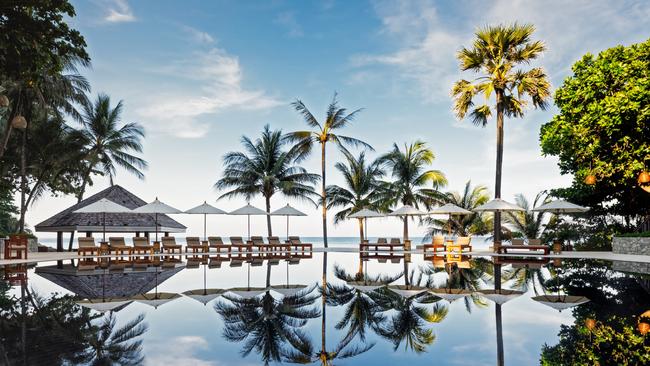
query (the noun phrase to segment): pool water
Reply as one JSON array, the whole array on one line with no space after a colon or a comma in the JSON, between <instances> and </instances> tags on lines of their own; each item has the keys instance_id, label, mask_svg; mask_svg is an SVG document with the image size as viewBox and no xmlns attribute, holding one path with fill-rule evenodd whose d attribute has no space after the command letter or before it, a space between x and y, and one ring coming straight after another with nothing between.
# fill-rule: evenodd
<instances>
[{"instance_id":1,"label":"pool water","mask_svg":"<svg viewBox=\"0 0 650 366\"><path fill-rule=\"evenodd\" d=\"M584 344L593 345L592 353L611 353L623 363L644 358L615 354L618 343L649 353L650 345L641 331L644 318L639 315L650 309L650 277L629 263L580 259L551 261L532 258L497 262L488 257L444 256L429 258L417 255L361 260L358 253L318 253L292 264L283 259L227 262L207 257L184 257L166 261L108 262L81 263L77 261L45 262L29 266L7 266L2 269L3 285L0 294L0 363L23 365L91 364L109 360L107 364L184 365L255 365L267 363L295 363L353 365L446 365L539 364L543 357L548 364L571 364L567 348ZM621 329L622 336L598 345L598 330Z\"/></svg>"}]
</instances>

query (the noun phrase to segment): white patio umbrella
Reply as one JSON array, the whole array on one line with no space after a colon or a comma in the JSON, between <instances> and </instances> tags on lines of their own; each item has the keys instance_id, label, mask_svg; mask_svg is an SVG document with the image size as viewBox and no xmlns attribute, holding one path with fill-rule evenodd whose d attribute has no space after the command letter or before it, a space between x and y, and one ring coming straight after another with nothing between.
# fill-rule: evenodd
<instances>
[{"instance_id":1,"label":"white patio umbrella","mask_svg":"<svg viewBox=\"0 0 650 366\"><path fill-rule=\"evenodd\" d=\"M81 208L73 212L76 213L102 213L103 215L102 221L103 231L103 241L107 240L105 236L106 230L106 213L128 213L133 211L128 208L123 206L116 203L105 198L99 200Z\"/></svg>"},{"instance_id":2,"label":"white patio umbrella","mask_svg":"<svg viewBox=\"0 0 650 366\"><path fill-rule=\"evenodd\" d=\"M189 290L182 293L184 295L195 300L196 300L205 305L211 301L215 299L226 291L222 289L196 289L194 290Z\"/></svg>"},{"instance_id":3,"label":"white patio umbrella","mask_svg":"<svg viewBox=\"0 0 650 366\"><path fill-rule=\"evenodd\" d=\"M267 291L267 288L261 288L250 287L246 288L233 288L226 291L242 298L247 299L251 299L263 294Z\"/></svg>"},{"instance_id":4,"label":"white patio umbrella","mask_svg":"<svg viewBox=\"0 0 650 366\"><path fill-rule=\"evenodd\" d=\"M429 291L431 293L436 296L448 301L450 303L461 298L471 295L472 291L462 289L440 288L437 289L433 289Z\"/></svg>"},{"instance_id":5,"label":"white patio umbrella","mask_svg":"<svg viewBox=\"0 0 650 366\"><path fill-rule=\"evenodd\" d=\"M523 211L527 211L523 208L499 198L497 198L475 208L473 211L478 212L488 211L491 212L506 212Z\"/></svg>"},{"instance_id":6,"label":"white patio umbrella","mask_svg":"<svg viewBox=\"0 0 650 366\"><path fill-rule=\"evenodd\" d=\"M255 215L268 215L266 211L260 209L253 206L249 204L246 205L238 209L228 213L228 215L245 215L247 216L248 224L248 238L250 241L250 216Z\"/></svg>"},{"instance_id":7,"label":"white patio umbrella","mask_svg":"<svg viewBox=\"0 0 650 366\"><path fill-rule=\"evenodd\" d=\"M579 213L588 212L589 208L581 206L562 200L555 200L542 205L531 210L533 211L542 212L550 212L558 215L561 214L575 213Z\"/></svg>"},{"instance_id":8,"label":"white patio umbrella","mask_svg":"<svg viewBox=\"0 0 650 366\"><path fill-rule=\"evenodd\" d=\"M532 297L532 301L533 300L550 307L560 311L576 306L583 304L590 301L589 299L583 296L561 295L542 295L538 296Z\"/></svg>"},{"instance_id":9,"label":"white patio umbrella","mask_svg":"<svg viewBox=\"0 0 650 366\"><path fill-rule=\"evenodd\" d=\"M134 213L151 214L155 214L155 241L158 241L158 237L159 227L157 218L159 214L178 214L183 212L162 202L157 198L152 202L139 207L133 210Z\"/></svg>"},{"instance_id":10,"label":"white patio umbrella","mask_svg":"<svg viewBox=\"0 0 650 366\"><path fill-rule=\"evenodd\" d=\"M151 306L156 309L161 306L169 302L177 299L182 296L176 293L157 292L154 294L143 294L137 295L131 298L137 302Z\"/></svg>"},{"instance_id":11,"label":"white patio umbrella","mask_svg":"<svg viewBox=\"0 0 650 366\"><path fill-rule=\"evenodd\" d=\"M207 240L207 228L206 224L207 220L207 214L227 214L227 212L213 206L204 201L204 203L195 207L184 212L187 214L202 214L204 219L204 240Z\"/></svg>"},{"instance_id":12,"label":"white patio umbrella","mask_svg":"<svg viewBox=\"0 0 650 366\"><path fill-rule=\"evenodd\" d=\"M122 308L134 301L130 299L117 298L115 299L89 299L75 302L79 305L99 312L104 313L110 311L114 311L119 308Z\"/></svg>"},{"instance_id":13,"label":"white patio umbrella","mask_svg":"<svg viewBox=\"0 0 650 366\"><path fill-rule=\"evenodd\" d=\"M451 235L451 221L453 215L467 215L473 213L465 209L456 205L449 203L444 205L436 208L429 212L431 214L449 214L448 227L448 231L450 237Z\"/></svg>"},{"instance_id":14,"label":"white patio umbrella","mask_svg":"<svg viewBox=\"0 0 650 366\"><path fill-rule=\"evenodd\" d=\"M287 205L270 213L270 215L275 216L286 216L286 231L287 241L289 237L289 217L292 216L307 216L306 214L294 208L288 204Z\"/></svg>"},{"instance_id":15,"label":"white patio umbrella","mask_svg":"<svg viewBox=\"0 0 650 366\"><path fill-rule=\"evenodd\" d=\"M408 216L420 216L427 215L427 213L419 210L416 208L409 205L406 205L392 212L387 214L387 216L403 216L405 221L406 229L404 239L405 241L408 240Z\"/></svg>"},{"instance_id":16,"label":"white patio umbrella","mask_svg":"<svg viewBox=\"0 0 650 366\"><path fill-rule=\"evenodd\" d=\"M481 290L476 292L497 304L501 305L519 296L523 295L523 291L505 289L497 290L490 289L486 290Z\"/></svg>"},{"instance_id":17,"label":"white patio umbrella","mask_svg":"<svg viewBox=\"0 0 650 366\"><path fill-rule=\"evenodd\" d=\"M388 286L388 289L404 298L409 298L414 297L428 291L430 289L426 287L414 286L395 285L391 286Z\"/></svg>"},{"instance_id":18,"label":"white patio umbrella","mask_svg":"<svg viewBox=\"0 0 650 366\"><path fill-rule=\"evenodd\" d=\"M387 285L384 285L386 284L380 282L364 281L351 281L346 283L349 286L355 289L365 293L373 292L374 291Z\"/></svg>"},{"instance_id":19,"label":"white patio umbrella","mask_svg":"<svg viewBox=\"0 0 650 366\"><path fill-rule=\"evenodd\" d=\"M370 218L380 217L384 217L385 216L381 213L368 209L363 209L361 210L347 216L350 218L359 218L364 219L365 223L364 222L365 230L365 236L364 240L368 238L368 230L367 219Z\"/></svg>"},{"instance_id":20,"label":"white patio umbrella","mask_svg":"<svg viewBox=\"0 0 650 366\"><path fill-rule=\"evenodd\" d=\"M271 286L271 288L274 292L278 293L283 297L291 297L293 296L304 291L310 286L298 284L293 284L295 285L277 285Z\"/></svg>"}]
</instances>

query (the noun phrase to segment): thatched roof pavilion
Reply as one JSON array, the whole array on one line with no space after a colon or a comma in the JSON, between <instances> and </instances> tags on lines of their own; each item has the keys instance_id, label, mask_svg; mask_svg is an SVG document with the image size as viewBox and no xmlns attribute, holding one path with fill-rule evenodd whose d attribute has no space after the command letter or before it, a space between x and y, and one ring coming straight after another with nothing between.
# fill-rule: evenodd
<instances>
[{"instance_id":1,"label":"thatched roof pavilion","mask_svg":"<svg viewBox=\"0 0 650 366\"><path fill-rule=\"evenodd\" d=\"M85 199L78 203L60 212L35 226L35 232L57 232L57 250L62 251L63 247L62 241L64 232L68 232L72 235L75 231L84 232L89 236L93 232L102 232L104 213L74 213L79 209L104 198L130 209L134 209L147 203L119 185L114 185ZM119 213L105 213L106 224L105 228L107 233L136 233L137 235L156 231L155 218L153 214ZM158 214L158 231L166 233L176 233L185 232L186 227L168 216L163 214Z\"/></svg>"}]
</instances>

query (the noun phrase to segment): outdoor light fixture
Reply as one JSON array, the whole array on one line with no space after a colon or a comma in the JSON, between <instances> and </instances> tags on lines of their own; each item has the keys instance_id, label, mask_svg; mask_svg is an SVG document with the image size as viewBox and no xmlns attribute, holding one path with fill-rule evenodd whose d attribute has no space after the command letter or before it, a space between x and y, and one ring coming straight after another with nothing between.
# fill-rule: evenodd
<instances>
[{"instance_id":1,"label":"outdoor light fixture","mask_svg":"<svg viewBox=\"0 0 650 366\"><path fill-rule=\"evenodd\" d=\"M650 182L650 174L646 169L645 162L645 158L644 161L644 168L639 175L637 180L640 185L646 184Z\"/></svg>"},{"instance_id":2,"label":"outdoor light fixture","mask_svg":"<svg viewBox=\"0 0 650 366\"><path fill-rule=\"evenodd\" d=\"M587 329L592 330L594 329L596 325L596 321L592 318L587 318L585 321L585 325Z\"/></svg>"},{"instance_id":3,"label":"outdoor light fixture","mask_svg":"<svg viewBox=\"0 0 650 366\"><path fill-rule=\"evenodd\" d=\"M596 176L594 175L591 162L590 163L589 173L584 179L584 183L591 186L596 184Z\"/></svg>"},{"instance_id":4,"label":"outdoor light fixture","mask_svg":"<svg viewBox=\"0 0 650 366\"><path fill-rule=\"evenodd\" d=\"M646 335L650 330L650 324L647 322L650 317L650 310L648 310L639 316L638 321L638 330L642 335Z\"/></svg>"},{"instance_id":5,"label":"outdoor light fixture","mask_svg":"<svg viewBox=\"0 0 650 366\"><path fill-rule=\"evenodd\" d=\"M18 115L14 117L11 122L11 127L15 129L25 129L27 126L27 122L25 118L21 115Z\"/></svg>"}]
</instances>

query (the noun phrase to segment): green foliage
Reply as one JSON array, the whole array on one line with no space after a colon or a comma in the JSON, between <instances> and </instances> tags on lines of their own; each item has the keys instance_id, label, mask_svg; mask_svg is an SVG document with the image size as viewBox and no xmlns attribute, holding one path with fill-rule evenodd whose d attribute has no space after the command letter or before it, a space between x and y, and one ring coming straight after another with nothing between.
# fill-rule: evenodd
<instances>
[{"instance_id":1,"label":"green foliage","mask_svg":"<svg viewBox=\"0 0 650 366\"><path fill-rule=\"evenodd\" d=\"M6 234L16 232L17 224L16 216L18 213L18 208L14 204L11 186L3 180L0 180L0 236L5 236Z\"/></svg>"},{"instance_id":2,"label":"green foliage","mask_svg":"<svg viewBox=\"0 0 650 366\"><path fill-rule=\"evenodd\" d=\"M66 17L75 17L74 7L66 0L24 0L5 2L0 9L0 74L4 78L34 82L38 83L40 78L44 75L54 75L63 71L67 62L76 59L87 64L91 59L85 49L86 45L84 38L77 30L71 29L66 21Z\"/></svg>"},{"instance_id":3,"label":"green foliage","mask_svg":"<svg viewBox=\"0 0 650 366\"><path fill-rule=\"evenodd\" d=\"M650 158L650 79L647 74L650 67L650 40L629 47L619 46L603 51L596 58L589 53L573 65L573 75L567 78L555 94L555 103L561 112L541 128L540 139L543 155L558 156L561 174L571 174L575 177L572 186L554 193L580 204L587 205L600 212L624 216L629 220L641 215L650 215L650 195L638 187L636 180L638 175L644 168L644 162ZM583 182L585 176L593 172L598 179L594 187L586 186ZM603 202L612 202L605 208L601 206Z\"/></svg>"},{"instance_id":4,"label":"green foliage","mask_svg":"<svg viewBox=\"0 0 650 366\"><path fill-rule=\"evenodd\" d=\"M452 233L462 236L477 235L487 235L491 230L493 225L490 215L483 213L473 212L467 215L453 215L450 219L435 219L427 217L423 221L429 225L425 238L429 239L434 235L440 233L447 233L450 224ZM457 191L450 191L443 194L441 204L450 203L463 208L469 211L473 211L477 207L489 201L490 197L487 187L480 185L472 187L470 180L465 185L464 189L461 193Z\"/></svg>"},{"instance_id":5,"label":"green foliage","mask_svg":"<svg viewBox=\"0 0 650 366\"><path fill-rule=\"evenodd\" d=\"M632 233L626 233L617 235L615 236L622 237L650 237L650 231L644 231L646 232Z\"/></svg>"}]
</instances>

